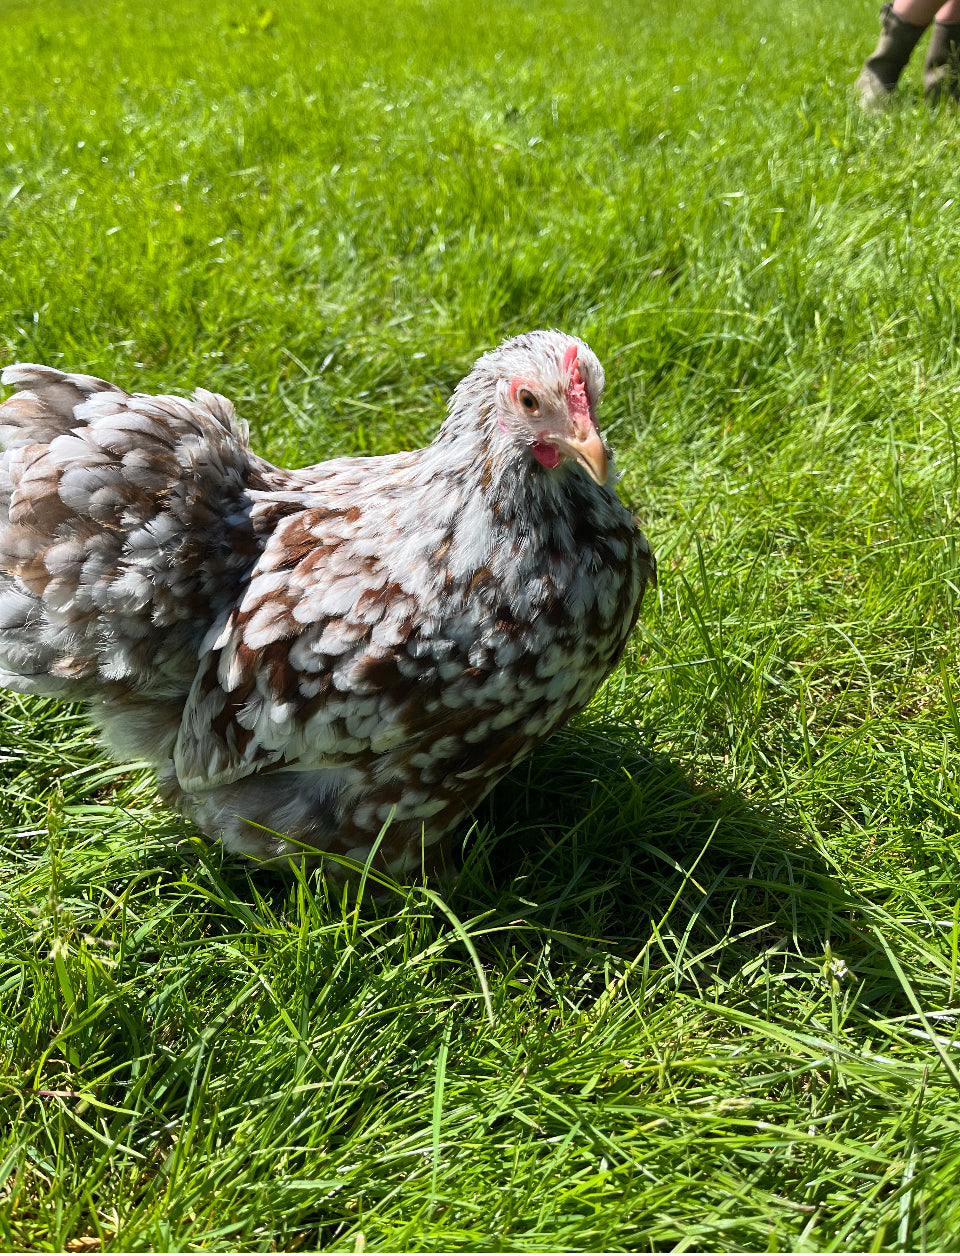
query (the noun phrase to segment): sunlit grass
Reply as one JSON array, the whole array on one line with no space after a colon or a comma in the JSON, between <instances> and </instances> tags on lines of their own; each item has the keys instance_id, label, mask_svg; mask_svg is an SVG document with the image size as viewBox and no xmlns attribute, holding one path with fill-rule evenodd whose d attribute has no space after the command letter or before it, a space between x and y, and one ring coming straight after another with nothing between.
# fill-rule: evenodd
<instances>
[{"instance_id":1,"label":"sunlit grass","mask_svg":"<svg viewBox=\"0 0 960 1256\"><path fill-rule=\"evenodd\" d=\"M747 11L650 3L307 5L172 1L161 6L0 0L6 69L0 111L0 361L35 360L93 372L147 392L216 387L236 400L259 451L288 463L401 448L430 439L450 390L480 351L524 327L558 326L586 337L608 368L602 423L620 457L623 491L658 551L661 581L622 664L582 719L515 772L480 811L455 890L400 889L358 907L314 878L263 876L226 860L160 806L147 773L107 762L76 709L5 695L0 701L0 1246L30 1250L854 1250L955 1249L960 1239L960 1057L954 1041L960 976L957 565L960 256L956 252L957 116L920 107L914 70L893 112L865 120L851 108L849 87L877 32L874 5L756 3Z\"/></svg>"}]
</instances>

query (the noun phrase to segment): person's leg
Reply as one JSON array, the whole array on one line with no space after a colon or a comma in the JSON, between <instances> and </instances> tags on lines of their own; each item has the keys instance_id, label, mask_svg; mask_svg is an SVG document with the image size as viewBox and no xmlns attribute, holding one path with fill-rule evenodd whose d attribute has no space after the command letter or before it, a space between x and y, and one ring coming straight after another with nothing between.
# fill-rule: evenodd
<instances>
[{"instance_id":1,"label":"person's leg","mask_svg":"<svg viewBox=\"0 0 960 1256\"><path fill-rule=\"evenodd\" d=\"M949 0L949 4L944 4L942 0L893 0L892 12L902 20L920 28L925 29L934 18L941 6L945 8L957 3L957 0Z\"/></svg>"},{"instance_id":2,"label":"person's leg","mask_svg":"<svg viewBox=\"0 0 960 1256\"><path fill-rule=\"evenodd\" d=\"M882 33L876 49L865 62L855 86L861 105L868 109L878 108L891 96L917 42L939 7L939 0L895 0L881 8Z\"/></svg>"},{"instance_id":3,"label":"person's leg","mask_svg":"<svg viewBox=\"0 0 960 1256\"><path fill-rule=\"evenodd\" d=\"M960 98L960 0L947 0L937 11L924 69L924 96L930 106L935 106L946 96L955 100Z\"/></svg>"}]
</instances>

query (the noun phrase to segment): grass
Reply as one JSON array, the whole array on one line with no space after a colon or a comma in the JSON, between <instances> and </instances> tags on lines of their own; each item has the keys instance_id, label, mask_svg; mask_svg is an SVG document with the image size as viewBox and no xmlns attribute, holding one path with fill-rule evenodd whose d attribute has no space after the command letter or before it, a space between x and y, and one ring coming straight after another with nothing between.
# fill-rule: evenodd
<instances>
[{"instance_id":1,"label":"grass","mask_svg":"<svg viewBox=\"0 0 960 1256\"><path fill-rule=\"evenodd\" d=\"M589 339L609 371L602 424L620 455L624 491L659 553L661 582L622 664L582 719L501 785L478 816L460 883L444 899L420 886L359 906L313 879L264 877L226 860L159 806L148 774L106 762L75 708L0 697L0 1247L31 1250L957 1250L960 1246L960 1003L958 565L960 338L956 113L924 111L913 65L896 108L877 119L857 115L849 87L878 30L872 2L756 3L734 19L728 6L495 0L472 10L448 0L398 5L1 0L5 67L0 146L0 359L58 363L150 391L216 387L235 399L261 452L293 463L429 440L449 391L479 351L521 328L559 325Z\"/></svg>"}]
</instances>

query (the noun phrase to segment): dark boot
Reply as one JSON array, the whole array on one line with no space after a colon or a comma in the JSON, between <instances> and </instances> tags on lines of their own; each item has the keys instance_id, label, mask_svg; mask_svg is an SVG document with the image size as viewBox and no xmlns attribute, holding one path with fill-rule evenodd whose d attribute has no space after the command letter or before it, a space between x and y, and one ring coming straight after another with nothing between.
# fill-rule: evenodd
<instances>
[{"instance_id":1,"label":"dark boot","mask_svg":"<svg viewBox=\"0 0 960 1256\"><path fill-rule=\"evenodd\" d=\"M924 95L928 105L935 106L944 98L960 100L960 24L935 21L924 69Z\"/></svg>"},{"instance_id":2,"label":"dark boot","mask_svg":"<svg viewBox=\"0 0 960 1256\"><path fill-rule=\"evenodd\" d=\"M880 9L883 31L876 49L866 60L854 87L861 105L866 109L872 110L882 106L893 92L900 76L925 28L906 22L893 12L892 3L887 3Z\"/></svg>"}]
</instances>

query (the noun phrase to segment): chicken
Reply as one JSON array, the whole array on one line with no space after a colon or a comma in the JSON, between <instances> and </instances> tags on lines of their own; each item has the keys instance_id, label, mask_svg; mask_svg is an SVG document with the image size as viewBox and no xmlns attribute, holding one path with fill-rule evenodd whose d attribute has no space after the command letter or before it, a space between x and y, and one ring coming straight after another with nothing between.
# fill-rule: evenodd
<instances>
[{"instance_id":1,"label":"chicken","mask_svg":"<svg viewBox=\"0 0 960 1256\"><path fill-rule=\"evenodd\" d=\"M656 568L651 548L613 489L614 477L595 416L605 377L586 343L552 330L513 337L480 358L456 389L437 437L424 449L371 458L343 457L299 470L278 469L250 451L246 428L224 397L199 389L191 399L128 393L100 379L37 365L11 365L1 380L19 390L0 409L0 686L84 701L107 746L120 760L145 759L155 770L161 797L230 849L270 862L321 851L363 862L379 839L375 862L395 876L407 876L443 864L448 837L505 773L586 704L620 657Z\"/></svg>"}]
</instances>

